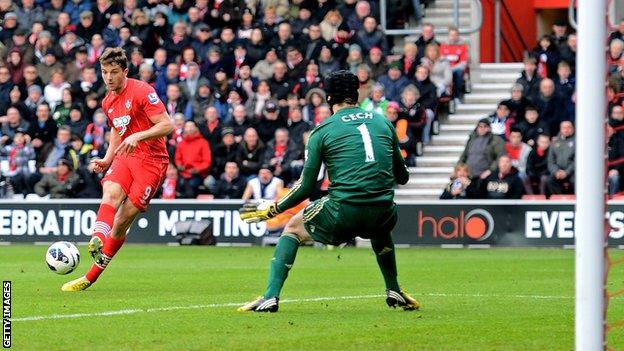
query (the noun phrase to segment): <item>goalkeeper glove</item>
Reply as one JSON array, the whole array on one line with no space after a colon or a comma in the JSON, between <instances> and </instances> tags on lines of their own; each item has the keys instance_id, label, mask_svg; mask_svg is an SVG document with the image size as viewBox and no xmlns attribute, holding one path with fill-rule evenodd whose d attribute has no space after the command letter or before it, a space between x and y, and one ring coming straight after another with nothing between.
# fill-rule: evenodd
<instances>
[{"instance_id":1,"label":"goalkeeper glove","mask_svg":"<svg viewBox=\"0 0 624 351\"><path fill-rule=\"evenodd\" d=\"M272 201L263 200L259 202L249 202L245 204L240 210L239 208L240 218L247 223L255 223L267 220L276 216L280 213L277 208L277 203Z\"/></svg>"}]
</instances>

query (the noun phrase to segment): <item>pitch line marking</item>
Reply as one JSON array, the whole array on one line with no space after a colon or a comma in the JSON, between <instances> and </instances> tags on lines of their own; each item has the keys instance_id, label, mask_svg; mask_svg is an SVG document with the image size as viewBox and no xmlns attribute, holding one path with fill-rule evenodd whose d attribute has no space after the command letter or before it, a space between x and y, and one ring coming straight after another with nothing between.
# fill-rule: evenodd
<instances>
[{"instance_id":1,"label":"pitch line marking","mask_svg":"<svg viewBox=\"0 0 624 351\"><path fill-rule=\"evenodd\" d=\"M61 319L68 319L90 317L101 317L121 315L127 315L139 313L152 313L179 310L205 309L212 308L234 307L243 305L249 301L245 302L239 302L178 306L136 309L128 309L90 313L60 314L12 318L12 322L35 321ZM524 299L541 299L564 300L573 300L574 296L552 295L528 295L516 294L512 295L494 294L481 294L425 293L420 293L415 296L441 297L459 297L482 298L501 298ZM279 301L282 303L291 303L312 302L338 300L345 300L368 299L384 297L386 295L357 295L355 296L317 297L316 298L286 299Z\"/></svg>"}]
</instances>

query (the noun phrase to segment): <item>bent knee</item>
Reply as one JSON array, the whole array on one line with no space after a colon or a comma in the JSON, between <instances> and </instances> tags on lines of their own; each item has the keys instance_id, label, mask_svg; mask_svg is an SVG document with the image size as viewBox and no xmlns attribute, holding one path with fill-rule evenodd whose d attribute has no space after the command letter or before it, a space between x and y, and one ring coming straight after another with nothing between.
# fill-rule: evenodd
<instances>
[{"instance_id":1,"label":"bent knee","mask_svg":"<svg viewBox=\"0 0 624 351\"><path fill-rule=\"evenodd\" d=\"M291 218L287 224L284 230L284 234L289 234L294 236L300 241L298 242L303 242L311 240L311 238L304 226L302 217L296 215Z\"/></svg>"}]
</instances>

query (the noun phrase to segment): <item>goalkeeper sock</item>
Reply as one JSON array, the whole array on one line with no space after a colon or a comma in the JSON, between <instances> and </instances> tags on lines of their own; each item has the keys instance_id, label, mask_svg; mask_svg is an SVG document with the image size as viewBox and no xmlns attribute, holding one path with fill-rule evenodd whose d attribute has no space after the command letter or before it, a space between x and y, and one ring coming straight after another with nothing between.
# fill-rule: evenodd
<instances>
[{"instance_id":1,"label":"goalkeeper sock","mask_svg":"<svg viewBox=\"0 0 624 351\"><path fill-rule=\"evenodd\" d=\"M290 270L294 262L298 249L300 243L298 239L295 235L288 233L284 233L278 240L271 263L268 286L263 296L266 298L278 297Z\"/></svg>"},{"instance_id":2,"label":"goalkeeper sock","mask_svg":"<svg viewBox=\"0 0 624 351\"><path fill-rule=\"evenodd\" d=\"M397 279L397 271L394 245L390 233L388 233L380 237L371 237L371 244L376 256L377 261L385 282L386 288L400 293L400 288Z\"/></svg>"},{"instance_id":3,"label":"goalkeeper sock","mask_svg":"<svg viewBox=\"0 0 624 351\"><path fill-rule=\"evenodd\" d=\"M104 261L100 264L94 263L86 275L86 279L93 283L96 281L107 266L113 257L121 247L125 241L125 235L122 239L117 239L112 237L108 237L106 241L102 250L103 256Z\"/></svg>"},{"instance_id":4,"label":"goalkeeper sock","mask_svg":"<svg viewBox=\"0 0 624 351\"><path fill-rule=\"evenodd\" d=\"M92 236L98 236L104 244L113 227L116 210L113 206L106 204L101 204L99 208L95 223L93 227L93 231Z\"/></svg>"}]
</instances>

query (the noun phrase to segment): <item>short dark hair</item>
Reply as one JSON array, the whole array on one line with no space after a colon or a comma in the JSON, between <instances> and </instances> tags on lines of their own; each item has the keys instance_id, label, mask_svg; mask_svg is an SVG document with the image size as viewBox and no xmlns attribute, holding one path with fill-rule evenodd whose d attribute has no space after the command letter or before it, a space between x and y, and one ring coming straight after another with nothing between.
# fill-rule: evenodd
<instances>
[{"instance_id":1,"label":"short dark hair","mask_svg":"<svg viewBox=\"0 0 624 351\"><path fill-rule=\"evenodd\" d=\"M106 64L111 65L117 65L124 69L128 69L128 60L126 56L125 51L121 48L106 48L103 53L99 59L101 66Z\"/></svg>"}]
</instances>

